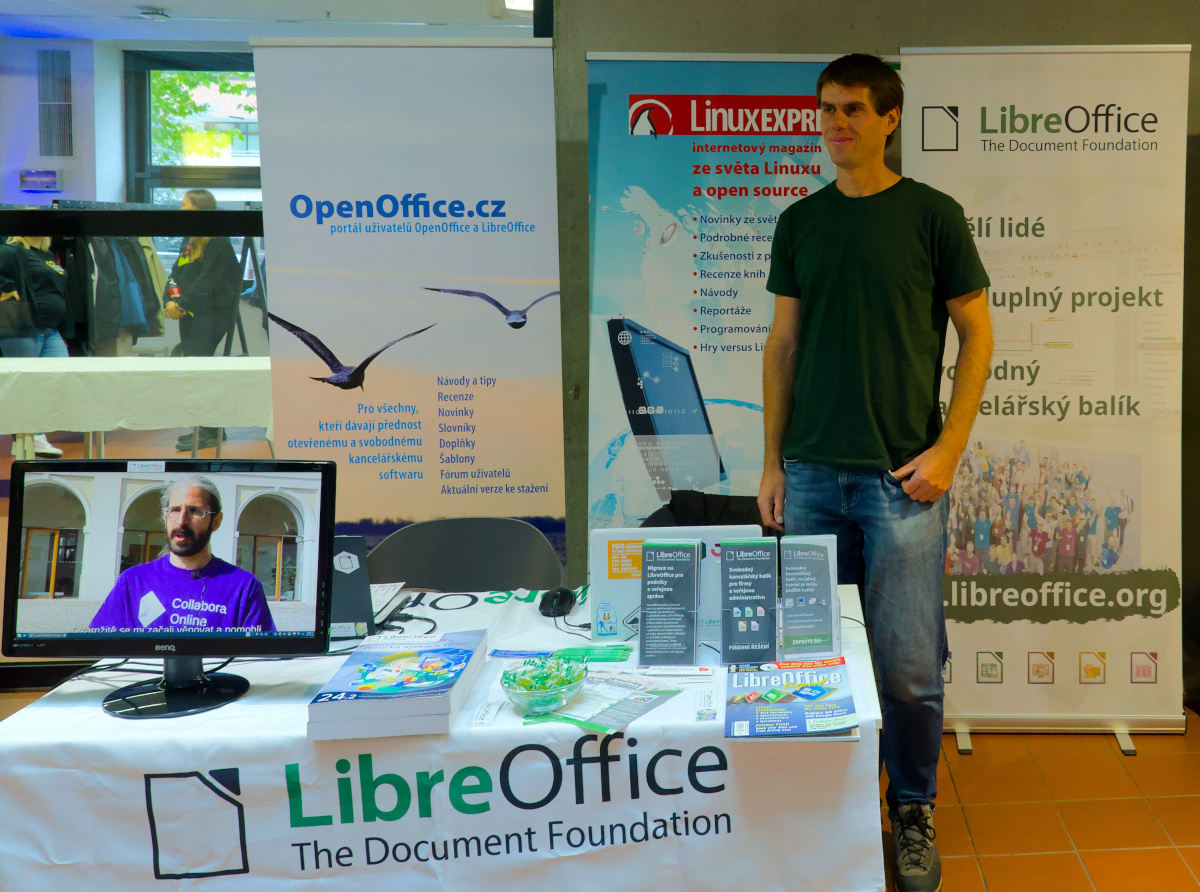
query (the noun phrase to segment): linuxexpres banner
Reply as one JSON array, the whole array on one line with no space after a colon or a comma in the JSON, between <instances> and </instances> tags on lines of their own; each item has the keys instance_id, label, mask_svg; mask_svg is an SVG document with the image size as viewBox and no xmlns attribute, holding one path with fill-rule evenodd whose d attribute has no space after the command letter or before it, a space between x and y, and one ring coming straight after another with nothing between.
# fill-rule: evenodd
<instances>
[{"instance_id":1,"label":"linuxexpres banner","mask_svg":"<svg viewBox=\"0 0 1200 892\"><path fill-rule=\"evenodd\" d=\"M588 529L636 526L680 490L753 496L759 489L763 451L761 391L762 349L773 318L773 302L765 287L775 223L781 210L835 179L819 134L814 82L826 63L807 57L766 57L758 60L661 58L637 59L591 54L588 61L591 248L591 298Z\"/></svg>"},{"instance_id":2,"label":"linuxexpres banner","mask_svg":"<svg viewBox=\"0 0 1200 892\"><path fill-rule=\"evenodd\" d=\"M902 50L906 97L903 137L904 173L953 195L963 206L992 283L989 295L996 347L983 404L953 489L944 597L953 657L947 678L947 722L962 727L1181 728L1180 469L1185 138L1189 53L1178 46ZM952 330L942 391L947 400L954 375Z\"/></svg>"},{"instance_id":3,"label":"linuxexpres banner","mask_svg":"<svg viewBox=\"0 0 1200 892\"><path fill-rule=\"evenodd\" d=\"M549 41L521 41L506 46L397 46L257 45L255 50L270 291L275 448L280 457L338 461L338 529L377 539L404 522L464 514L528 517L561 544L564 523L560 326L552 65Z\"/></svg>"}]
</instances>

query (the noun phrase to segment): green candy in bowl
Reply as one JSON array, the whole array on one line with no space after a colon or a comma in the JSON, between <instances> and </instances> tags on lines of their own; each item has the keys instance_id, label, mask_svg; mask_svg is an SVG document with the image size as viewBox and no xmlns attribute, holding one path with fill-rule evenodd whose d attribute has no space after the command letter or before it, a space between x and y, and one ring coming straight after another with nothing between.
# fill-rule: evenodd
<instances>
[{"instance_id":1,"label":"green candy in bowl","mask_svg":"<svg viewBox=\"0 0 1200 892\"><path fill-rule=\"evenodd\" d=\"M535 715L550 712L565 706L580 692L586 679L587 671L586 662L571 658L550 656L532 658L508 664L501 677L501 686L516 712L526 715Z\"/></svg>"}]
</instances>

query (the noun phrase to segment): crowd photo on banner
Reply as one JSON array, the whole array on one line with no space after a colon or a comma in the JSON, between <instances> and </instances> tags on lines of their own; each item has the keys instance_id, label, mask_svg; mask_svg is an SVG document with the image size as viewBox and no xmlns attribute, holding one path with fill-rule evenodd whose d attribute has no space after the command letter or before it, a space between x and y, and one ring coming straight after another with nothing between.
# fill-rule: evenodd
<instances>
[{"instance_id":1,"label":"crowd photo on banner","mask_svg":"<svg viewBox=\"0 0 1200 892\"><path fill-rule=\"evenodd\" d=\"M974 440L962 457L950 493L950 518L947 525L946 573L957 575L1009 575L1019 573L1108 573L1139 567L1140 524L1133 522L1137 516L1135 490L1139 476L1137 456L1111 456L1054 446L1029 445L1024 441Z\"/></svg>"}]
</instances>

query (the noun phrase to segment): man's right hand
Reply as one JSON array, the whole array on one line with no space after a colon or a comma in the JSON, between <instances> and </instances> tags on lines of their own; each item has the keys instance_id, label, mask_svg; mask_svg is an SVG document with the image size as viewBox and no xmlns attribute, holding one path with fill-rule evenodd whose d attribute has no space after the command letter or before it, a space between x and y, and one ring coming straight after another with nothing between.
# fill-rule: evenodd
<instances>
[{"instance_id":1,"label":"man's right hand","mask_svg":"<svg viewBox=\"0 0 1200 892\"><path fill-rule=\"evenodd\" d=\"M784 508L785 477L783 468L778 466L770 466L764 468L763 474L757 501L764 526L783 532Z\"/></svg>"}]
</instances>

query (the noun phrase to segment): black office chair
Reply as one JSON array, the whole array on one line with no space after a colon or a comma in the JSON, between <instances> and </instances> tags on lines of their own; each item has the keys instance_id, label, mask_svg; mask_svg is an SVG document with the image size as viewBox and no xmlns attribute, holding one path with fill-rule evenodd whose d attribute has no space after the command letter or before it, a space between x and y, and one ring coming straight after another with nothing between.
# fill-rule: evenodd
<instances>
[{"instance_id":1,"label":"black office chair","mask_svg":"<svg viewBox=\"0 0 1200 892\"><path fill-rule=\"evenodd\" d=\"M468 592L517 589L549 589L564 585L565 572L551 544L535 527L521 520L503 517L463 517L440 519L410 524L389 535L367 554L368 577L372 583L404 581L407 587L428 588L444 592Z\"/></svg>"}]
</instances>

